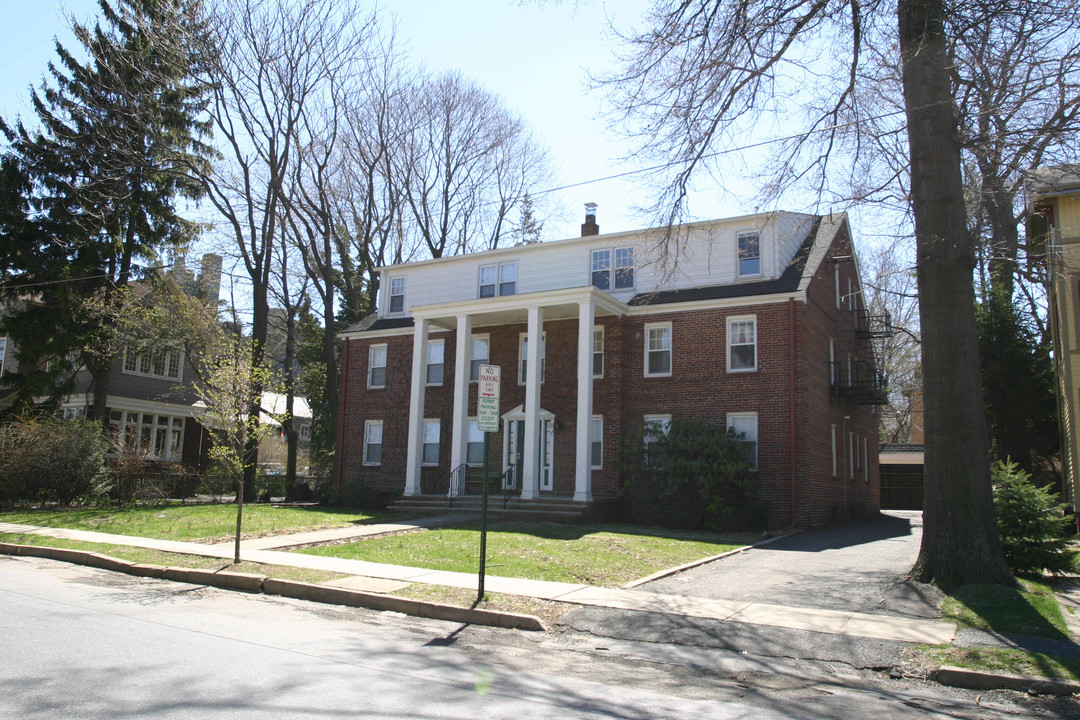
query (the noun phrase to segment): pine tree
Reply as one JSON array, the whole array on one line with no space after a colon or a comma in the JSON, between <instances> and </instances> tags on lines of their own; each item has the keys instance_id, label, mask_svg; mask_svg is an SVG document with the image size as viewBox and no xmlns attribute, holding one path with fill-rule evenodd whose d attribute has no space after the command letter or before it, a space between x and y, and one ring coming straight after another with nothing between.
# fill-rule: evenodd
<instances>
[{"instance_id":1,"label":"pine tree","mask_svg":"<svg viewBox=\"0 0 1080 720\"><path fill-rule=\"evenodd\" d=\"M93 416L103 419L110 366L119 349L114 326L130 281L159 260L166 248L185 246L194 238L198 226L180 217L177 206L180 197L196 198L201 190L181 170L206 163L211 151L202 142L210 127L199 120L205 101L205 89L191 79L200 62L189 41L200 33L201 0L99 0L104 26L99 22L93 28L73 22L74 33L89 59L84 64L57 42L58 62L48 64L50 78L31 98L37 126L0 122L9 145L4 162L14 177L22 176L20 191L2 193L0 214L32 226L34 230L6 238L2 263L6 273L4 290L8 303L29 297L35 302L5 318L2 328L17 348L24 376L18 386L23 402L41 391L41 368L86 366L93 378L94 398Z\"/></svg>"},{"instance_id":2,"label":"pine tree","mask_svg":"<svg viewBox=\"0 0 1080 720\"><path fill-rule=\"evenodd\" d=\"M539 243L544 223L536 220L533 210L533 203L530 195L527 192L522 199L521 212L521 218L519 227L520 241L523 244L532 244Z\"/></svg>"}]
</instances>

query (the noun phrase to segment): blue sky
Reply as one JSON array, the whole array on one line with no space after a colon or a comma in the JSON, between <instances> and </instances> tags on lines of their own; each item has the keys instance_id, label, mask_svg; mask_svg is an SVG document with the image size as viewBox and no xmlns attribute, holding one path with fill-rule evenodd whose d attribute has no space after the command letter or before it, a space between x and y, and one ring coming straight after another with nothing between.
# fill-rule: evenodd
<instances>
[{"instance_id":1,"label":"blue sky","mask_svg":"<svg viewBox=\"0 0 1080 720\"><path fill-rule=\"evenodd\" d=\"M599 73L610 67L616 45L608 29L611 21L624 31L639 22L648 0L622 0L606 4L597 0L521 6L511 0L471 0L467 4L439 0L400 0L385 5L398 20L399 37L407 42L414 60L436 70L456 69L502 97L508 107L521 116L551 151L561 185L580 183L637 169L634 164L618 160L628 151L599 115L603 97L587 88L588 72ZM0 29L0 113L6 120L28 112L29 86L39 84L49 61L55 58L53 37L72 50L76 45L68 29L65 14L86 20L97 16L97 0L0 0L4 22ZM546 240L578 235L585 201L599 204L598 221L604 233L648 226L648 218L635 214L633 209L650 201L646 175L594 183L558 192L555 197L562 216L549 218L543 235ZM754 211L752 207L714 191L695 193L690 209L697 218L725 217Z\"/></svg>"}]
</instances>

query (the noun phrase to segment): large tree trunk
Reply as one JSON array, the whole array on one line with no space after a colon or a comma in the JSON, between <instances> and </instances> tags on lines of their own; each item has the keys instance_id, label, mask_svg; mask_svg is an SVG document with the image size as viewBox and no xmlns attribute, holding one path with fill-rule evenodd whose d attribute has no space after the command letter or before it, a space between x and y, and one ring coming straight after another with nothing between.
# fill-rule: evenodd
<instances>
[{"instance_id":1,"label":"large tree trunk","mask_svg":"<svg viewBox=\"0 0 1080 720\"><path fill-rule=\"evenodd\" d=\"M966 226L960 147L950 90L941 0L898 0L898 18L911 163L912 200L917 246L917 270L922 338L926 442L925 447L924 532L920 554L913 571L914 579L935 583L947 590L971 583L1013 583L999 543L989 475L989 451L979 363L972 278L975 261L974 242Z\"/></svg>"}]
</instances>

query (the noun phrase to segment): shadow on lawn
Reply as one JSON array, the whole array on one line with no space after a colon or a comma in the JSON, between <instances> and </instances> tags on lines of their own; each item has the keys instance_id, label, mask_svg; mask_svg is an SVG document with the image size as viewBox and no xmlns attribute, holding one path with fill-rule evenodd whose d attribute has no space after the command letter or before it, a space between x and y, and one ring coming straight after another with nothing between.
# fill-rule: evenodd
<instances>
[{"instance_id":1,"label":"shadow on lawn","mask_svg":"<svg viewBox=\"0 0 1080 720\"><path fill-rule=\"evenodd\" d=\"M717 533L705 531L691 531L651 526L609 523L595 524L563 524L543 522L510 521L512 522L488 522L488 533L513 533L554 540L577 540L590 535L607 532L619 534L677 540L730 544L750 544L759 537L753 533ZM453 526L459 529L472 530L480 530L480 522L469 522Z\"/></svg>"}]
</instances>

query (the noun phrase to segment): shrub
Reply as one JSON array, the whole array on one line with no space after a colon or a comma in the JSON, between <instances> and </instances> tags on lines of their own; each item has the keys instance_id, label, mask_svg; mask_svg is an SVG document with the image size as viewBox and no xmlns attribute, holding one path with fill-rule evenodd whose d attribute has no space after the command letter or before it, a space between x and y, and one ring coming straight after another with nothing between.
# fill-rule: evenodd
<instances>
[{"instance_id":1,"label":"shrub","mask_svg":"<svg viewBox=\"0 0 1080 720\"><path fill-rule=\"evenodd\" d=\"M1067 532L1073 520L1065 505L1059 502L1059 495L1051 491L1049 486L1038 487L1030 481L1030 475L1020 468L1019 464L1009 461L997 461L991 471L999 534L1006 559L1012 570L1018 573L1040 573L1045 570L1055 573L1070 572L1074 558L1068 548Z\"/></svg>"},{"instance_id":2,"label":"shrub","mask_svg":"<svg viewBox=\"0 0 1080 720\"><path fill-rule=\"evenodd\" d=\"M104 471L108 443L102 434L100 423L80 420L63 420L50 416L22 419L4 426L0 440L0 496L7 502L32 501L70 505L75 499L104 494L108 488Z\"/></svg>"},{"instance_id":3,"label":"shrub","mask_svg":"<svg viewBox=\"0 0 1080 720\"><path fill-rule=\"evenodd\" d=\"M638 435L630 439L623 451L622 468L631 486L638 485L636 493L656 492L670 504L681 505L687 508L680 524L701 525L717 530L728 523L733 511L738 510L744 524L764 524L767 520L767 506L758 496L752 482L753 477L748 460L748 448L743 438L730 428L696 419L673 421L666 433L658 428L646 428Z\"/></svg>"}]
</instances>

